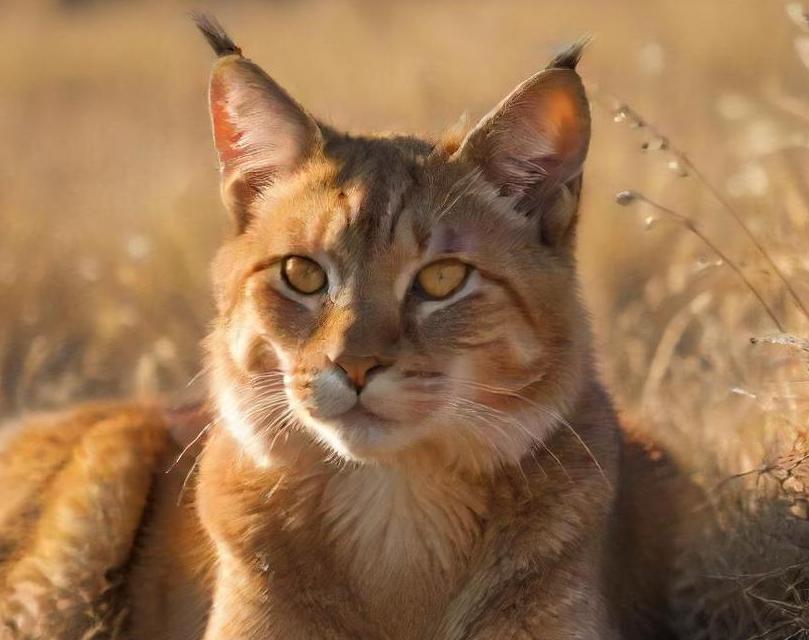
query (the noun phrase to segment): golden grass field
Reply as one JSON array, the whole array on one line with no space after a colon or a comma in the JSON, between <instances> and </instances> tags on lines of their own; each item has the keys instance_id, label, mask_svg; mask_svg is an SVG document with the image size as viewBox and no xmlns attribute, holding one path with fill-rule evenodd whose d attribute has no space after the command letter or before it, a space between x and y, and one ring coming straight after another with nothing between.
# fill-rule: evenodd
<instances>
[{"instance_id":1,"label":"golden grass field","mask_svg":"<svg viewBox=\"0 0 809 640\"><path fill-rule=\"evenodd\" d=\"M170 399L201 392L199 383L188 385L200 368L200 340L212 315L207 263L229 226L218 200L217 168L208 128L205 88L212 55L187 18L189 9L206 9L218 15L244 50L315 113L338 127L435 135L465 112L478 118L522 79L541 67L559 46L587 33L594 36L580 68L591 90L594 124L580 241L583 290L594 315L602 371L626 419L659 438L711 494L717 515L703 550L710 569L693 580L721 582L706 638L728 638L740 607L755 613L761 639L809 637L809 523L807 515L809 400L809 313L809 238L809 23L799 2L772 0L621 0L405 1L293 0L206 3L113 1L7 2L0 11L0 416L90 397L164 394Z\"/></svg>"}]
</instances>

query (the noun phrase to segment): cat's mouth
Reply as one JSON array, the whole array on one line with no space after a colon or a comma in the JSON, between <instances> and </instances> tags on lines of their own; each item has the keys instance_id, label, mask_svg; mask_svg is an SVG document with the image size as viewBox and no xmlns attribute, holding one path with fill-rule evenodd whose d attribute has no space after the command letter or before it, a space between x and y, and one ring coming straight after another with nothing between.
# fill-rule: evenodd
<instances>
[{"instance_id":1,"label":"cat's mouth","mask_svg":"<svg viewBox=\"0 0 809 640\"><path fill-rule=\"evenodd\" d=\"M359 393L345 383L344 377L328 370L313 379L293 378L288 381L287 393L292 407L303 424L340 454L352 459L367 459L393 454L410 446L416 441L429 435L431 426L444 408L442 401L449 391L442 382L444 377L436 372L420 373L409 370L402 372L391 370L372 377Z\"/></svg>"},{"instance_id":2,"label":"cat's mouth","mask_svg":"<svg viewBox=\"0 0 809 640\"><path fill-rule=\"evenodd\" d=\"M394 455L411 445L414 441L424 436L424 425L422 420L406 416L389 415L382 409L371 408L358 397L354 404L341 412L320 412L317 407L298 405L302 413L302 422L343 457L354 460L376 459L380 456Z\"/></svg>"},{"instance_id":3,"label":"cat's mouth","mask_svg":"<svg viewBox=\"0 0 809 640\"><path fill-rule=\"evenodd\" d=\"M352 408L339 415L331 417L328 421L343 429L359 428L380 427L393 426L393 421L383 417L369 409L360 402L358 402Z\"/></svg>"}]
</instances>

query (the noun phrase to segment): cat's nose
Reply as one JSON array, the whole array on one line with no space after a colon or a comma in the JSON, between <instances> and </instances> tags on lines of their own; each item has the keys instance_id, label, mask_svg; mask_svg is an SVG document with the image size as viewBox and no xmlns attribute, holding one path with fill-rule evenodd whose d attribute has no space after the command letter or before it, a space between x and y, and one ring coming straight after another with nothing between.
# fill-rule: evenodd
<instances>
[{"instance_id":1,"label":"cat's nose","mask_svg":"<svg viewBox=\"0 0 809 640\"><path fill-rule=\"evenodd\" d=\"M333 363L344 371L358 393L364 388L371 374L384 368L384 366L376 357L370 356L356 356L344 355L337 358Z\"/></svg>"}]
</instances>

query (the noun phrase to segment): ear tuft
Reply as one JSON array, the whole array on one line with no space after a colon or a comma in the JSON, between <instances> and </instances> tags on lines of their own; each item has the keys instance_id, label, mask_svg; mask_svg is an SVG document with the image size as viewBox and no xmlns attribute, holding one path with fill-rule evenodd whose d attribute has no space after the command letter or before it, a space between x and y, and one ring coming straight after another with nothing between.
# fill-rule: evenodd
<instances>
[{"instance_id":1,"label":"ear tuft","mask_svg":"<svg viewBox=\"0 0 809 640\"><path fill-rule=\"evenodd\" d=\"M230 55L242 55L241 49L233 41L215 17L207 14L195 12L191 14L196 25L218 57L222 57Z\"/></svg>"},{"instance_id":2,"label":"ear tuft","mask_svg":"<svg viewBox=\"0 0 809 640\"><path fill-rule=\"evenodd\" d=\"M545 69L567 69L575 71L583 53L584 48L588 45L591 39L590 36L583 36L560 52L551 60Z\"/></svg>"}]
</instances>

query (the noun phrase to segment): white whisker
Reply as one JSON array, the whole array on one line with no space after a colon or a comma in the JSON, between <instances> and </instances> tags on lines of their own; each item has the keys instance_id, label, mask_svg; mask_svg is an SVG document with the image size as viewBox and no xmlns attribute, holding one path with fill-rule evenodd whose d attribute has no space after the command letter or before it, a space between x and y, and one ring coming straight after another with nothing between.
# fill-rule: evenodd
<instances>
[{"instance_id":1,"label":"white whisker","mask_svg":"<svg viewBox=\"0 0 809 640\"><path fill-rule=\"evenodd\" d=\"M590 458L607 484L611 487L611 483L603 467L597 459L591 449L570 422L558 412L543 406L513 390L493 386L475 381L456 378L452 378L453 381L461 384L497 395L512 397L527 403L530 406L559 422L568 429Z\"/></svg>"}]
</instances>

